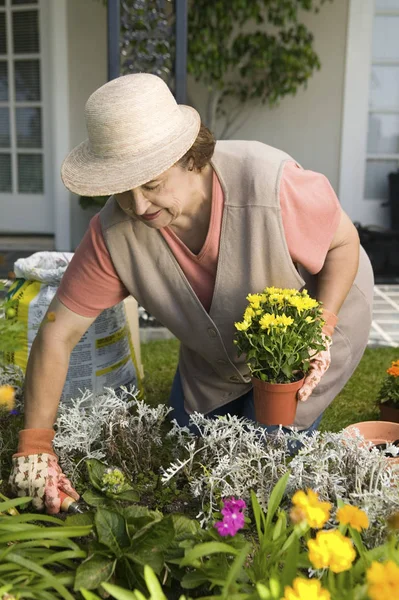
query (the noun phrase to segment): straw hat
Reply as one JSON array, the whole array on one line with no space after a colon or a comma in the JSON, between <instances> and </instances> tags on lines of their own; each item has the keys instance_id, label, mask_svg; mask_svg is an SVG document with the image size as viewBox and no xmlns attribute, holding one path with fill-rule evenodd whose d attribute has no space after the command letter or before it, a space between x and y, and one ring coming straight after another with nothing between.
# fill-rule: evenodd
<instances>
[{"instance_id":1,"label":"straw hat","mask_svg":"<svg viewBox=\"0 0 399 600\"><path fill-rule=\"evenodd\" d=\"M85 108L85 117L89 139L79 145L69 153L62 165L61 176L66 187L76 194L90 196L115 194L135 188L155 178L168 169L182 157L194 143L200 128L200 117L196 110L188 106L177 104L172 94L164 81L155 75L141 73L122 76L107 83L90 95Z\"/></svg>"}]
</instances>

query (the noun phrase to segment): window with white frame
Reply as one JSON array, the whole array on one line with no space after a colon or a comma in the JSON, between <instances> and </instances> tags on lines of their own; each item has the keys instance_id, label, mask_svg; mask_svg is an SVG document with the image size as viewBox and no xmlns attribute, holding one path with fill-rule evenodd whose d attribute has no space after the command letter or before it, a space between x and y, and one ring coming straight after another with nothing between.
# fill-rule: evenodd
<instances>
[{"instance_id":1,"label":"window with white frame","mask_svg":"<svg viewBox=\"0 0 399 600\"><path fill-rule=\"evenodd\" d=\"M0 0L0 193L23 194L44 194L44 179L42 117L41 62L39 6L38 0Z\"/></svg>"},{"instance_id":2,"label":"window with white frame","mask_svg":"<svg viewBox=\"0 0 399 600\"><path fill-rule=\"evenodd\" d=\"M369 109L367 155L364 194L365 199L388 200L388 175L399 167L399 0L375 0L375 10L373 26L373 34L372 57L369 100Z\"/></svg>"}]
</instances>

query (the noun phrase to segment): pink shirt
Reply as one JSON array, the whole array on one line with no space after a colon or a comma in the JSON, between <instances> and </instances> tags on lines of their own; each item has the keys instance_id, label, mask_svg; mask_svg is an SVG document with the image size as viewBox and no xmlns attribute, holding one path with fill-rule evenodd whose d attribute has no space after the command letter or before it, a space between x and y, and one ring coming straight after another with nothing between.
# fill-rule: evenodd
<instances>
[{"instance_id":1,"label":"pink shirt","mask_svg":"<svg viewBox=\"0 0 399 600\"><path fill-rule=\"evenodd\" d=\"M288 162L284 167L280 188L280 202L283 224L287 245L293 262L301 264L312 274L318 273L321 269L340 220L341 208L335 193L325 175L301 169L295 162ZM103 310L112 306L123 300L129 293L117 275L103 238L98 214L90 222L89 228L77 249L58 290L57 295L61 302L71 310L82 316L95 317ZM224 201L223 192L218 179L215 173L213 180L212 207L209 227L206 239L199 254L194 255L169 227L160 230L189 282L205 309L209 311L212 299L216 274Z\"/></svg>"}]
</instances>

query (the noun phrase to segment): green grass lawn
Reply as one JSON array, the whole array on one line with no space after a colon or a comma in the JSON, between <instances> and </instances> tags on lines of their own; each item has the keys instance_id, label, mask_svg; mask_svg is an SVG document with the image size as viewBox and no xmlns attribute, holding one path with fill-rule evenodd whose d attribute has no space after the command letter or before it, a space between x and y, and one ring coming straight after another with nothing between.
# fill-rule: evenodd
<instances>
[{"instance_id":1,"label":"green grass lawn","mask_svg":"<svg viewBox=\"0 0 399 600\"><path fill-rule=\"evenodd\" d=\"M399 359L399 348L388 348L367 349L356 371L343 390L325 412L320 428L324 430L338 431L350 424L361 421L378 419L378 412L376 398L386 370L390 365L391 361ZM179 344L177 340L164 340L142 344L142 360L145 372L145 379L144 386L146 399L150 404L167 403L178 360Z\"/></svg>"}]
</instances>

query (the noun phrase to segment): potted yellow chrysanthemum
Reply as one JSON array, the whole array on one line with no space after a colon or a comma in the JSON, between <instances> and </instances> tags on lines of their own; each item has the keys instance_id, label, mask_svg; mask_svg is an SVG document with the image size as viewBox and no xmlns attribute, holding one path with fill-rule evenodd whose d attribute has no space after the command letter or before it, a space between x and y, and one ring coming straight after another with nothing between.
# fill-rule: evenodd
<instances>
[{"instance_id":1,"label":"potted yellow chrysanthemum","mask_svg":"<svg viewBox=\"0 0 399 600\"><path fill-rule=\"evenodd\" d=\"M247 363L252 375L256 416L258 422L268 425L290 425L294 422L297 403L296 393L302 385L304 377L307 373L312 356L324 349L322 334L323 321L321 303L310 297L306 290L287 289L268 287L261 293L247 295L248 304L241 322L235 323L236 332L235 341L239 354L246 354Z\"/></svg>"}]
</instances>

